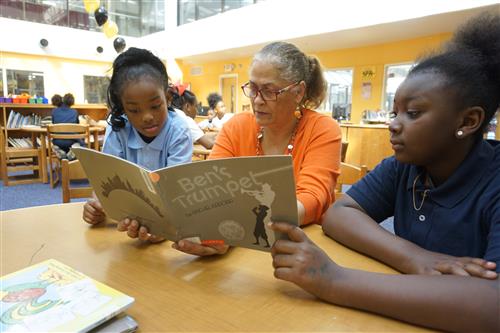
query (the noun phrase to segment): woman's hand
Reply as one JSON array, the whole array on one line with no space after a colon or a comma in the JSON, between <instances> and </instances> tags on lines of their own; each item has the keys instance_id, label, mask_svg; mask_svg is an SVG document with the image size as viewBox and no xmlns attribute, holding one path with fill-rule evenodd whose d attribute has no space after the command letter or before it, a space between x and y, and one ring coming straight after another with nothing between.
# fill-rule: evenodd
<instances>
[{"instance_id":1,"label":"woman's hand","mask_svg":"<svg viewBox=\"0 0 500 333\"><path fill-rule=\"evenodd\" d=\"M437 275L446 274L465 276L471 276L488 279L496 279L498 274L494 271L496 268L496 263L487 261L481 258L463 257L456 257L444 254L423 250L421 253L417 253L410 259L408 263L404 265L404 273L411 274Z\"/></svg>"},{"instance_id":2,"label":"woman's hand","mask_svg":"<svg viewBox=\"0 0 500 333\"><path fill-rule=\"evenodd\" d=\"M287 234L290 240L277 240L271 250L271 254L273 258L274 275L276 278L292 282L314 295L321 297L325 295L331 287L331 285L337 270L341 268L335 264L324 252L307 237L303 230L296 226L280 222L270 223L270 227L275 231Z\"/></svg>"},{"instance_id":3,"label":"woman's hand","mask_svg":"<svg viewBox=\"0 0 500 333\"><path fill-rule=\"evenodd\" d=\"M104 221L106 216L104 211L99 201L96 197L94 197L86 202L84 206L83 215L83 220L88 223L93 225Z\"/></svg>"},{"instance_id":4,"label":"woman's hand","mask_svg":"<svg viewBox=\"0 0 500 333\"><path fill-rule=\"evenodd\" d=\"M184 239L179 241L172 244L172 248L173 248L186 253L199 256L209 256L218 254L219 255L224 254L228 251L229 247L228 245L220 244L216 244L204 245L192 242L188 240Z\"/></svg>"},{"instance_id":5,"label":"woman's hand","mask_svg":"<svg viewBox=\"0 0 500 333\"><path fill-rule=\"evenodd\" d=\"M150 234L145 226L141 226L137 220L126 218L118 222L117 226L117 230L121 232L127 232L127 235L132 238L137 238L143 241L148 241L152 243L157 243L161 242L165 240L165 238L157 236Z\"/></svg>"}]
</instances>

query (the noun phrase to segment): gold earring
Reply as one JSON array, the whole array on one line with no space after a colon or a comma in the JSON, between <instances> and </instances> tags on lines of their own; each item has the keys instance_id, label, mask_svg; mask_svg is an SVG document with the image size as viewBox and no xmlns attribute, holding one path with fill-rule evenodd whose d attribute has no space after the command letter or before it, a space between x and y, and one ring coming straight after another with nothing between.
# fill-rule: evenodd
<instances>
[{"instance_id":1,"label":"gold earring","mask_svg":"<svg viewBox=\"0 0 500 333\"><path fill-rule=\"evenodd\" d=\"M302 107L299 105L298 104L294 112L294 116L299 120L301 119L302 115Z\"/></svg>"}]
</instances>

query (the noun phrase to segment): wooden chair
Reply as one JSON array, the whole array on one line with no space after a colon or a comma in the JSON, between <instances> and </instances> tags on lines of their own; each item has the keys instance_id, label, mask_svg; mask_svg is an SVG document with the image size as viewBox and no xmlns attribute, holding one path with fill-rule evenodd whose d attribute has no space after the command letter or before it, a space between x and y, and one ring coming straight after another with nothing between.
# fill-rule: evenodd
<instances>
[{"instance_id":1,"label":"wooden chair","mask_svg":"<svg viewBox=\"0 0 500 333\"><path fill-rule=\"evenodd\" d=\"M50 182L52 189L57 184L60 179L59 174L61 168L61 164L59 158L55 154L53 150L53 146L52 139L83 139L86 143L87 147L90 147L90 130L88 125L73 124L65 123L62 124L53 124L48 126L47 130L49 162L49 176Z\"/></svg>"},{"instance_id":2,"label":"wooden chair","mask_svg":"<svg viewBox=\"0 0 500 333\"><path fill-rule=\"evenodd\" d=\"M43 169L40 164L42 160L42 150L39 148L23 148L9 147L7 141L4 136L4 130L0 128L0 154L0 172L5 186L42 182L43 182L42 173ZM23 171L31 171L31 174L27 174ZM18 172L23 172L22 175ZM11 174L13 171L14 175Z\"/></svg>"},{"instance_id":3,"label":"wooden chair","mask_svg":"<svg viewBox=\"0 0 500 333\"><path fill-rule=\"evenodd\" d=\"M192 161L196 161L205 160L207 159L211 152L211 149L204 148L203 146L199 144L196 144L193 146Z\"/></svg>"},{"instance_id":4,"label":"wooden chair","mask_svg":"<svg viewBox=\"0 0 500 333\"><path fill-rule=\"evenodd\" d=\"M81 187L71 187L71 180L83 180L88 179L79 161L77 160L69 161L64 158L61 162L61 171L62 199L63 203L67 203L71 201L72 198L83 198L92 197L93 188L89 186Z\"/></svg>"},{"instance_id":5,"label":"wooden chair","mask_svg":"<svg viewBox=\"0 0 500 333\"><path fill-rule=\"evenodd\" d=\"M337 180L337 184L335 194L336 199L341 198L343 194L342 189L342 185L351 185L355 183L361 179L366 175L367 171L367 167L364 165L359 167L357 166L341 162L341 172Z\"/></svg>"},{"instance_id":6,"label":"wooden chair","mask_svg":"<svg viewBox=\"0 0 500 333\"><path fill-rule=\"evenodd\" d=\"M341 162L345 162L346 155L349 142L345 141L342 141L341 146Z\"/></svg>"}]
</instances>

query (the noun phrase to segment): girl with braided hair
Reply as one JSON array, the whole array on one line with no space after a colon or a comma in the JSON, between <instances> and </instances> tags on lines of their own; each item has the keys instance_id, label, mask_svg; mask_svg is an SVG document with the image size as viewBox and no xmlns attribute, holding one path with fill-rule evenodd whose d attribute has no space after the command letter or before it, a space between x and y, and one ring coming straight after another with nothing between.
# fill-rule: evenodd
<instances>
[{"instance_id":1,"label":"girl with braided hair","mask_svg":"<svg viewBox=\"0 0 500 333\"><path fill-rule=\"evenodd\" d=\"M110 111L103 149L103 152L128 160L150 170L154 170L169 166L190 162L192 155L192 142L189 129L184 119L173 110L168 108L167 95L169 86L166 68L160 59L147 50L136 48L130 48L116 58L113 64L113 72L108 89L107 103ZM138 221L126 219L118 223L118 231L126 231L130 237L154 241L159 239L149 234L146 228L141 226ZM84 207L83 218L87 223L95 224L104 220L105 214L98 200L94 198L86 203Z\"/></svg>"}]
</instances>

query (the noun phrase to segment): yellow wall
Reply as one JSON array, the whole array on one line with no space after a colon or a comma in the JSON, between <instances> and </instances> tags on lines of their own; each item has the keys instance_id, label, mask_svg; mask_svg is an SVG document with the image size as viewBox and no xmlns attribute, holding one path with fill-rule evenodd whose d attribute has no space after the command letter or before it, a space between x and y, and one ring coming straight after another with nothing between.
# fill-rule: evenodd
<instances>
[{"instance_id":1,"label":"yellow wall","mask_svg":"<svg viewBox=\"0 0 500 333\"><path fill-rule=\"evenodd\" d=\"M219 85L220 77L221 75L232 74L238 74L237 82L238 90L236 108L237 112L241 112L242 105L250 103L249 99L245 97L239 87L243 84L248 81L248 71L251 58L233 59L225 61L221 61L201 64L202 70L202 75L191 76L190 72L192 67L201 66L198 64L191 65L185 64L180 64L183 74L183 83L191 83L191 89L195 94L200 102L205 106L208 106L206 98L210 93L215 92L221 93ZM234 70L229 72L224 71L224 64L234 64ZM229 101L223 101L228 105Z\"/></svg>"},{"instance_id":2,"label":"yellow wall","mask_svg":"<svg viewBox=\"0 0 500 333\"><path fill-rule=\"evenodd\" d=\"M44 73L44 88L46 97L50 100L51 96L57 93L62 95L66 93L72 93L75 97L76 104L84 104L84 88L83 75L98 76L105 76L112 65L111 63L68 59L48 56L44 57L33 55L29 55L14 53L0 52L0 68L7 69L40 71Z\"/></svg>"},{"instance_id":3,"label":"yellow wall","mask_svg":"<svg viewBox=\"0 0 500 333\"><path fill-rule=\"evenodd\" d=\"M390 43L347 49L329 51L315 53L326 69L345 68L354 68L352 107L352 121L356 123L360 121L362 111L366 109L377 109L381 107L384 75L384 65L411 62L420 55L432 49L449 38L450 33L436 35ZM43 71L45 75L45 95L50 98L55 93L63 94L72 91L78 104L84 103L83 88L83 75L104 76L111 67L111 63L73 60L62 58L33 56L13 53L1 52L0 61L0 68ZM195 64L184 64L178 60L182 72L183 82L191 84L191 88L203 105L207 105L206 97L212 92L220 92L219 81L221 75L228 74L238 74L238 87L248 80L248 73L251 57L214 62ZM363 69L374 69L376 75L371 79L372 87L371 98L364 100L361 95L362 73ZM236 110L241 111L242 105L251 103L242 93L240 88L238 92ZM202 66L202 75L192 76L189 71L195 66ZM224 71L224 64L234 64L234 70L229 72Z\"/></svg>"},{"instance_id":4,"label":"yellow wall","mask_svg":"<svg viewBox=\"0 0 500 333\"><path fill-rule=\"evenodd\" d=\"M391 43L374 45L356 48L319 52L314 54L319 58L325 69L346 68L354 68L352 107L352 115L351 120L356 123L360 121L362 111L366 109L377 109L381 107L382 101L384 74L384 65L411 62L419 56L431 50L450 37L449 33L436 35L401 41ZM235 64L235 70L229 73L238 73L238 86L248 81L248 67L252 58L248 58L237 59L215 62L188 65L188 64L181 65L184 82L191 83L191 88L203 105L207 105L206 96L211 92L219 92L219 76L223 74L229 74L224 72L224 64ZM362 74L364 69L374 69L375 75L370 81L372 85L371 98L364 100L361 94ZM249 100L239 91L238 100L236 110L240 111L243 104L248 104ZM193 66L201 66L203 73L199 76L191 76L190 71Z\"/></svg>"}]
</instances>

